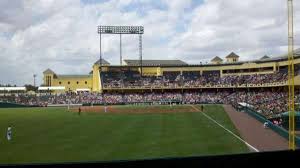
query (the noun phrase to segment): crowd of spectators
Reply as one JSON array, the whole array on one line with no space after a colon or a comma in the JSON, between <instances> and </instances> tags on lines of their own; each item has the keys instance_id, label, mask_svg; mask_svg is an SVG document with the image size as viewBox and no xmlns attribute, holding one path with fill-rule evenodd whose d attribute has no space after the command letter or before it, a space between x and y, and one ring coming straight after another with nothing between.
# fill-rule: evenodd
<instances>
[{"instance_id":1,"label":"crowd of spectators","mask_svg":"<svg viewBox=\"0 0 300 168\"><path fill-rule=\"evenodd\" d=\"M185 72L181 74L178 72L165 72L162 76L154 77L156 76L148 77L142 77L137 73L126 73L112 74L111 72L107 72L102 75L103 76L102 81L104 88L117 88L136 87L140 86L145 87L164 87L173 88L180 87L189 88L205 86L215 86L219 85L224 86L228 86L253 85L271 84L283 82L287 81L287 71L280 71L275 73L263 74L241 75L223 75L221 78L219 71L212 71L210 72L206 72L200 75L200 72Z\"/></svg>"},{"instance_id":2,"label":"crowd of spectators","mask_svg":"<svg viewBox=\"0 0 300 168\"><path fill-rule=\"evenodd\" d=\"M288 96L286 92L273 92L268 90L256 91L245 88L243 91L234 89L228 90L223 89L211 91L205 90L198 91L170 92L166 92L130 93L103 93L105 94L84 92L76 93L54 94L31 95L21 94L0 96L0 101L5 102L12 102L20 104L39 106L46 106L50 104L117 104L163 102L174 102L186 104L201 103L218 103L231 104L235 106L240 102L246 102L251 105L252 105L255 110L267 116L287 111L287 102ZM200 72L194 71L184 72L180 73L179 71L169 72L164 72L162 76L145 76L141 77L137 71L113 72L105 72L101 73L101 77L103 86L112 88L133 87L139 86L157 88L163 87L174 88L178 87L189 88L204 86L214 86L218 85L225 86L258 85L267 83L286 82L287 78L287 69L282 69L275 73L263 74L241 75L223 75L221 76L219 71L205 71L200 74ZM298 67L297 74L299 73Z\"/></svg>"},{"instance_id":3,"label":"crowd of spectators","mask_svg":"<svg viewBox=\"0 0 300 168\"><path fill-rule=\"evenodd\" d=\"M225 90L220 91L203 91L175 92L166 92L162 93L160 92L138 93L103 93L105 94L84 92L78 93L55 94L49 95L25 95L27 94L4 96L0 96L0 101L5 102L11 102L20 104L40 106L46 106L50 104L121 104L144 103L151 103L155 102L158 103L162 102L169 103L173 102L187 104L205 103L218 104L231 104L235 106L241 102L245 102L253 107L257 111L265 116L269 116L288 111L287 102L288 97L287 92L281 91L270 91L266 90L256 91L249 91L245 90L241 91ZM296 101L299 101L299 96L296 96Z\"/></svg>"},{"instance_id":4,"label":"crowd of spectators","mask_svg":"<svg viewBox=\"0 0 300 168\"><path fill-rule=\"evenodd\" d=\"M277 114L288 111L288 106L287 102L288 98L288 94L287 92L279 91L273 91L275 92L269 91L256 91L250 92L244 91L240 91L238 92L234 92L226 97L225 102L223 103L230 104L236 106L238 102L246 102L252 106L257 112L261 113L266 116L271 116L275 114ZM295 96L297 102L299 100L299 96Z\"/></svg>"}]
</instances>

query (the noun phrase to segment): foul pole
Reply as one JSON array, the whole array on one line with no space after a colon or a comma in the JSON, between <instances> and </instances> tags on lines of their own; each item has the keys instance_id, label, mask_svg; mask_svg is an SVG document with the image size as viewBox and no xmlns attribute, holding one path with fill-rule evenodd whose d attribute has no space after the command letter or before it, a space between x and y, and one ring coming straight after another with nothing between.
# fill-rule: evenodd
<instances>
[{"instance_id":1,"label":"foul pole","mask_svg":"<svg viewBox=\"0 0 300 168\"><path fill-rule=\"evenodd\" d=\"M293 0L289 0L287 1L288 9L288 80L289 92L288 96L289 100L288 99L289 115L289 149L291 150L295 150L295 109L294 90L294 40L293 35L294 37L293 24Z\"/></svg>"}]
</instances>

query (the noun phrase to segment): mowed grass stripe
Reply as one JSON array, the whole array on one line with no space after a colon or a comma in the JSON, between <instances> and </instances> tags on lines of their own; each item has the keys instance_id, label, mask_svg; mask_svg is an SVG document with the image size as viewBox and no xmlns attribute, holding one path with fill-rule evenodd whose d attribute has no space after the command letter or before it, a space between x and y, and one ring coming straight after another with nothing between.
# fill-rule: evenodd
<instances>
[{"instance_id":1,"label":"mowed grass stripe","mask_svg":"<svg viewBox=\"0 0 300 168\"><path fill-rule=\"evenodd\" d=\"M61 162L84 161L90 161L138 159L165 157L175 157L207 155L247 152L249 149L242 147L246 145L234 141L234 138L218 128L200 113L177 113L167 114L163 113L151 114L94 114L84 113L80 116L76 113L69 112L64 108L32 108L28 109L0 109L0 128L2 135L0 139L0 163ZM9 123L13 123L13 141L9 143L4 141L6 128ZM215 110L219 110L219 113L224 113L223 108L207 108L208 113ZM220 120L222 115L216 113ZM132 106L132 111L136 108ZM179 107L175 106L171 108Z\"/></svg>"},{"instance_id":2,"label":"mowed grass stripe","mask_svg":"<svg viewBox=\"0 0 300 168\"><path fill-rule=\"evenodd\" d=\"M238 131L235 127L228 115L225 111L222 105L205 105L204 112L206 114L210 117L216 121L224 127L232 132L236 135L240 137L240 135ZM227 131L220 127L216 124L211 121L209 122L213 123L216 128L215 129L223 130L223 136L221 140L225 141L226 142L232 142L230 143L226 143L222 146L225 147L228 149L232 149L233 151L231 152L236 153L236 151L245 151L249 150L245 143L240 140L236 138L232 135L227 132ZM227 135L231 135L231 137L229 136L224 136ZM198 107L197 105L198 109L200 109L199 105Z\"/></svg>"},{"instance_id":3,"label":"mowed grass stripe","mask_svg":"<svg viewBox=\"0 0 300 168\"><path fill-rule=\"evenodd\" d=\"M26 160L30 159L37 162L42 161L50 162L61 161L61 160L66 161L86 159L94 159L96 160L102 156L98 154L104 154L110 150L116 150L112 147L111 140L117 140L120 133L129 130L127 127L133 126L135 121L134 118L127 118L115 116L112 117L108 116L95 116L91 117L87 116L78 116L74 113L69 115L62 115L63 118L51 119L43 122L43 126L33 122L23 129L19 128L17 122L14 127L15 135L13 143L6 146L8 148L1 148L5 151L17 151L19 148L24 150L18 151L18 155L12 152L11 155L6 155L0 158L4 159L6 157L12 160ZM18 136L19 132L23 132L24 138L22 136ZM30 142L24 141L22 140L26 138L30 140ZM61 154L65 154L62 158L58 158ZM102 142L109 142L105 144L101 145ZM96 152L99 145L99 152ZM73 124L69 120L73 120ZM40 155L42 151L43 155Z\"/></svg>"},{"instance_id":4,"label":"mowed grass stripe","mask_svg":"<svg viewBox=\"0 0 300 168\"><path fill-rule=\"evenodd\" d=\"M108 154L108 158L114 158L115 160L134 159L140 159L158 155L159 149L158 147L157 149L157 142L159 138L159 117L157 116L145 116L143 117L139 115L133 115L132 117L136 118L138 121L133 125L126 131L121 133L123 134L122 138L119 138L115 143L115 145L117 145L118 150L114 150L109 156Z\"/></svg>"}]
</instances>

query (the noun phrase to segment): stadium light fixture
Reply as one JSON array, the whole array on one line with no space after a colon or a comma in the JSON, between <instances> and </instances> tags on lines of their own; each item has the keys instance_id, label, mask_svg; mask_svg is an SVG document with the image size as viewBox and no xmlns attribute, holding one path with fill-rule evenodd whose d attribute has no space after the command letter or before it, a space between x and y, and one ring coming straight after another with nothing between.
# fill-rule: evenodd
<instances>
[{"instance_id":1,"label":"stadium light fixture","mask_svg":"<svg viewBox=\"0 0 300 168\"><path fill-rule=\"evenodd\" d=\"M143 26L98 26L98 33L101 34L143 34L144 32L144 30Z\"/></svg>"},{"instance_id":2,"label":"stadium light fixture","mask_svg":"<svg viewBox=\"0 0 300 168\"><path fill-rule=\"evenodd\" d=\"M144 34L144 27L142 26L98 26L98 33L100 36L100 62L99 60L100 67L101 69L102 63L102 57L101 38L101 34L119 34L120 36L120 65L122 65L122 40L121 38L122 34L138 34L139 36L139 55L141 70L141 76L142 74L142 34Z\"/></svg>"}]
</instances>

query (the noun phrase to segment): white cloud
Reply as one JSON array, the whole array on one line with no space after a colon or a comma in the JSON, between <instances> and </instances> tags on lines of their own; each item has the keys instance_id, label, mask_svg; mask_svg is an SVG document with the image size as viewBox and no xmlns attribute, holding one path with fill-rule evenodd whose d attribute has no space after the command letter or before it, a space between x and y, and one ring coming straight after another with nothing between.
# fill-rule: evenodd
<instances>
[{"instance_id":1,"label":"white cloud","mask_svg":"<svg viewBox=\"0 0 300 168\"><path fill-rule=\"evenodd\" d=\"M193 18L189 25L188 29L185 33L181 34L173 41L172 46L176 48L175 55L187 55L192 59L199 59L201 55L203 59L210 60L214 55L225 56L230 52L234 51L241 55L243 60L258 58L265 54L274 55L282 54L285 50L280 49L287 45L287 22L286 1L276 0L271 1L251 0L238 1L234 0L206 0L204 4L196 8L193 14ZM295 34L299 33L299 27L297 24L298 17L300 13L299 10L300 5L295 2ZM294 42L298 43L297 38Z\"/></svg>"},{"instance_id":2,"label":"white cloud","mask_svg":"<svg viewBox=\"0 0 300 168\"><path fill-rule=\"evenodd\" d=\"M145 33L143 37L143 54L145 59L182 59L190 63L196 63L208 61L216 55L223 57L232 50L241 55L243 60L257 58L263 55L278 55L286 51L287 39L287 21L286 2L281 0L245 0L241 1L235 0L205 0L200 6L192 6L192 1L177 0L171 1L161 0L160 4L166 6L166 9L153 7L147 8L153 2L148 0L139 1L139 5L130 10L124 9L138 1L136 0L114 0L97 3L84 4L79 0L44 0L40 1L28 0L1 0L0 5L0 83L22 84L27 83L32 83L34 73L38 73L38 81L42 81L42 71L49 67L58 73L89 73L92 65L99 57L99 39L97 32L97 25L141 25L145 27ZM103 57L115 64L119 64L119 35L103 35ZM138 58L138 36L123 35L122 39L123 45L123 58L132 59ZM300 4L295 1L295 31L296 37L300 29L297 24L300 20L299 15ZM139 9L145 9L144 14L141 14ZM299 42L296 38L295 41L297 46Z\"/></svg>"}]
</instances>

